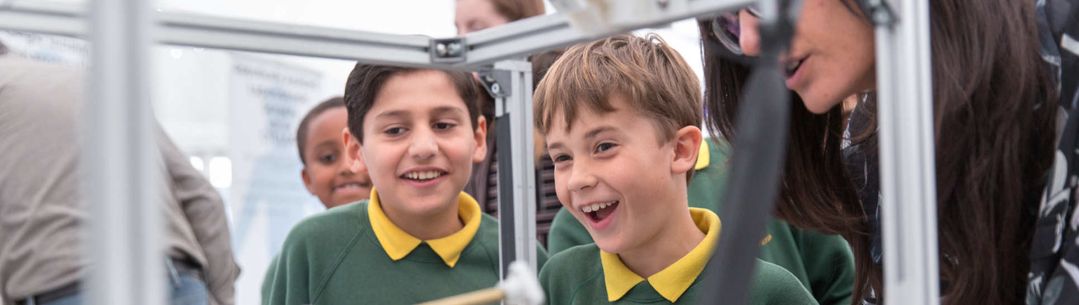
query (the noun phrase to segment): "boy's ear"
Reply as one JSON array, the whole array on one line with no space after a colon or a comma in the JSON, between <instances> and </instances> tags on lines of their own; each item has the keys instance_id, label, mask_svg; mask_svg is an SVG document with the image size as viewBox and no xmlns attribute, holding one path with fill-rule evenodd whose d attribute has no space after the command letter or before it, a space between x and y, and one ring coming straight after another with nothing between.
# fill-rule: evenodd
<instances>
[{"instance_id":1,"label":"boy's ear","mask_svg":"<svg viewBox=\"0 0 1079 305\"><path fill-rule=\"evenodd\" d=\"M306 171L306 166L303 167L305 168L301 168L301 177L306 189L307 189L309 193L313 195L315 194L312 183L311 178L307 172Z\"/></svg>"},{"instance_id":2,"label":"boy's ear","mask_svg":"<svg viewBox=\"0 0 1079 305\"><path fill-rule=\"evenodd\" d=\"M476 124L477 126L474 132L474 139L477 145L473 156L473 163L478 163L482 162L486 158L487 150L486 142L487 130L487 125L485 117L481 115L478 118Z\"/></svg>"},{"instance_id":3,"label":"boy's ear","mask_svg":"<svg viewBox=\"0 0 1079 305\"><path fill-rule=\"evenodd\" d=\"M342 132L343 141L346 155L352 163L349 167L350 171L355 173L362 172L366 172L367 169L361 152L362 145L351 133L347 126Z\"/></svg>"},{"instance_id":4,"label":"boy's ear","mask_svg":"<svg viewBox=\"0 0 1079 305\"><path fill-rule=\"evenodd\" d=\"M675 133L674 142L674 159L672 163L672 174L684 174L694 169L702 140L702 134L700 129L695 126L687 126L680 129Z\"/></svg>"}]
</instances>

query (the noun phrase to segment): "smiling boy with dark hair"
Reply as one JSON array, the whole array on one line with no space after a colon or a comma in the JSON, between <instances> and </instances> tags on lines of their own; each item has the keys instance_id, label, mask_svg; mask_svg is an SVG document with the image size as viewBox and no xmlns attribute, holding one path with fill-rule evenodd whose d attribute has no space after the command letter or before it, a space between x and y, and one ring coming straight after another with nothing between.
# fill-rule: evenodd
<instances>
[{"instance_id":1,"label":"smiling boy with dark hair","mask_svg":"<svg viewBox=\"0 0 1079 305\"><path fill-rule=\"evenodd\" d=\"M462 191L470 176L472 164L481 160L486 152L486 119L476 110L476 101L483 93L470 74L462 72L357 64L346 83L345 100L348 111L348 127L342 136L354 171L367 170L374 186L369 201L343 206L305 220L291 232L275 265L271 284L264 291L264 304L412 304L494 286L499 280L498 224L494 218L483 213L474 199ZM547 256L542 249L537 249L541 265Z\"/></svg>"}]
</instances>

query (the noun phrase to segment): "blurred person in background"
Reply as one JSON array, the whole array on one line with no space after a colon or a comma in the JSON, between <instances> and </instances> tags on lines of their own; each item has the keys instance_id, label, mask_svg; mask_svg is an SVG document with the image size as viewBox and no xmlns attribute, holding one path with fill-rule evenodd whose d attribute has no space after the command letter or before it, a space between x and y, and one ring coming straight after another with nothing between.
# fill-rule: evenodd
<instances>
[{"instance_id":1,"label":"blurred person in background","mask_svg":"<svg viewBox=\"0 0 1079 305\"><path fill-rule=\"evenodd\" d=\"M83 276L95 264L84 256L82 250L88 214L79 192L79 126L83 95L84 74L74 68L37 62L0 52L0 146L6 149L0 157L0 242L0 298L6 304L80 304L84 298ZM161 153L160 175L162 184L159 203L165 215L166 274L171 304L207 304L230 305L234 303L234 283L240 271L233 257L223 202L216 191L156 124L157 146Z\"/></svg>"},{"instance_id":2,"label":"blurred person in background","mask_svg":"<svg viewBox=\"0 0 1079 305\"><path fill-rule=\"evenodd\" d=\"M455 13L455 24L458 35L463 35L531 17L545 15L545 8L543 0L456 0ZM481 103L480 108L485 117L489 118L488 149L486 159L474 167L471 180L464 190L477 200L486 213L498 216L497 157L497 121L494 115L494 99L487 98ZM536 205L537 239L546 247L548 233L555 215L561 206L555 194L553 178L553 164L549 158L543 157L543 142L541 136L534 133L537 198ZM550 66L561 54L562 49L534 54L530 58L533 74L533 89L538 84Z\"/></svg>"}]
</instances>

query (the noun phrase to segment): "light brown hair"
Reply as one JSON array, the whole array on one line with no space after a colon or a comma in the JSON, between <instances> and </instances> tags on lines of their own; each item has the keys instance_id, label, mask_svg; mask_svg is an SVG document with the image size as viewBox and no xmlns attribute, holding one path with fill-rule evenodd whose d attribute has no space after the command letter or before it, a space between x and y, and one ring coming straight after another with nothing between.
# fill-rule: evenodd
<instances>
[{"instance_id":1,"label":"light brown hair","mask_svg":"<svg viewBox=\"0 0 1079 305\"><path fill-rule=\"evenodd\" d=\"M642 37L624 34L570 47L552 66L535 90L534 101L535 127L543 134L549 133L555 115L561 115L566 123L566 130L570 129L581 107L597 113L609 113L615 110L609 99L616 94L624 97L631 108L650 118L656 127L662 143L671 140L678 129L687 126L700 126L702 118L701 97L698 79L680 55L658 36L653 34Z\"/></svg>"}]
</instances>

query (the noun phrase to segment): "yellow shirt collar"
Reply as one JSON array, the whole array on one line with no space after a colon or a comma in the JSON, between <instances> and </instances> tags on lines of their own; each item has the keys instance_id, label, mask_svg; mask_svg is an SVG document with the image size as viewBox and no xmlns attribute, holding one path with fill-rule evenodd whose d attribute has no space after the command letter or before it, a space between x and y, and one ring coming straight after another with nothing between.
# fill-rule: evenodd
<instances>
[{"instance_id":1,"label":"yellow shirt collar","mask_svg":"<svg viewBox=\"0 0 1079 305\"><path fill-rule=\"evenodd\" d=\"M705 238L687 254L671 265L647 278L652 287L667 300L673 303L677 301L682 295L693 283L703 270L709 260L719 235L721 226L720 218L709 210L697 208L690 208L690 213L696 225L701 231L706 233ZM620 299L635 286L645 280L625 266L618 256L601 250L600 254L606 288L609 302L614 302Z\"/></svg>"},{"instance_id":2,"label":"yellow shirt collar","mask_svg":"<svg viewBox=\"0 0 1079 305\"><path fill-rule=\"evenodd\" d=\"M377 190L372 188L368 209L369 221L378 241L383 249L392 260L397 261L405 257L423 242L427 243L441 258L448 267L453 268L459 259L462 252L473 238L478 230L482 217L478 203L474 198L463 192L459 193L458 200L459 216L465 224L462 229L448 236L431 240L421 240L407 233L392 222L385 214L381 207Z\"/></svg>"},{"instance_id":3,"label":"yellow shirt collar","mask_svg":"<svg viewBox=\"0 0 1079 305\"><path fill-rule=\"evenodd\" d=\"M699 152L697 161L696 161L694 169L699 170L706 168L710 163L710 157L709 144L707 139L704 139L699 147Z\"/></svg>"}]
</instances>

